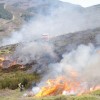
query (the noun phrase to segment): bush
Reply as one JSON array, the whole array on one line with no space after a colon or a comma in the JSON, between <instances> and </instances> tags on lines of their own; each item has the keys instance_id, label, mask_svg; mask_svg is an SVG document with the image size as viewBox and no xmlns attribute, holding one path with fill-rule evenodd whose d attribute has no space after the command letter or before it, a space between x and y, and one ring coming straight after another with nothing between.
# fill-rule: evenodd
<instances>
[{"instance_id":1,"label":"bush","mask_svg":"<svg viewBox=\"0 0 100 100\"><path fill-rule=\"evenodd\" d=\"M100 90L95 90L97 91L93 91L92 93L89 94L93 95L100 96Z\"/></svg>"},{"instance_id":2,"label":"bush","mask_svg":"<svg viewBox=\"0 0 100 100\"><path fill-rule=\"evenodd\" d=\"M25 88L29 88L32 84L33 81L37 82L38 80L39 82L39 78L40 78L38 74L37 75L35 74L28 74L23 71L22 72L20 71L16 71L18 72L4 73L0 74L0 89L5 89L6 88L13 89L17 89L18 88L18 84L21 83L23 84Z\"/></svg>"}]
</instances>

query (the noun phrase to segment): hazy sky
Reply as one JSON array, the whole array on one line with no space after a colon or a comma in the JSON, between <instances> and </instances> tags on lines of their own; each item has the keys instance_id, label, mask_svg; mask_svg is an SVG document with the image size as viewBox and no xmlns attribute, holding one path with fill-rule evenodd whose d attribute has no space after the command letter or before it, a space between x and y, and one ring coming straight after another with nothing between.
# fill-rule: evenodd
<instances>
[{"instance_id":1,"label":"hazy sky","mask_svg":"<svg viewBox=\"0 0 100 100\"><path fill-rule=\"evenodd\" d=\"M82 5L80 6L86 7L98 4L100 4L100 0L62 0L60 1L69 2L75 4Z\"/></svg>"}]
</instances>

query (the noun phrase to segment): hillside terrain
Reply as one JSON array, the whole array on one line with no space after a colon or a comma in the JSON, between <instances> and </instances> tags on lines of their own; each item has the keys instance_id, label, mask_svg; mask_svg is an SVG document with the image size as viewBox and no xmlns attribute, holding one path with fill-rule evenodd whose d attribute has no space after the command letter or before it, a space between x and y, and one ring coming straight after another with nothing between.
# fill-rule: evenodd
<instances>
[{"instance_id":1,"label":"hillside terrain","mask_svg":"<svg viewBox=\"0 0 100 100\"><path fill-rule=\"evenodd\" d=\"M57 53L61 55L63 53L67 51L68 52L78 47L78 46L83 44L88 45L90 43L91 43L96 47L100 46L100 39L99 41L100 35L100 28L95 28L97 29L91 29L84 31L77 32L64 35L60 36L57 37L53 39L53 41L55 45L56 51L59 52Z\"/></svg>"},{"instance_id":2,"label":"hillside terrain","mask_svg":"<svg viewBox=\"0 0 100 100\"><path fill-rule=\"evenodd\" d=\"M5 36L9 36L10 34L11 33L15 31L20 30L21 26L26 22L31 20L29 19L33 19L34 22L37 17L37 16L44 15L42 16L48 17L53 14L57 14L58 18L61 17L63 17L59 15L62 13L62 15L63 15L62 11L65 9L67 10L65 11L64 12L65 16L69 18L66 19L66 23L68 22L69 24L70 25L65 27L68 28L65 33L67 32L68 33L72 31L74 32L76 31L80 31L89 29L93 29L99 27L100 25L100 5L91 6L91 7L84 8L78 5L74 5L69 3L62 2L58 0L38 0L40 1L34 0L29 0L31 1L25 0L21 0L23 1L17 0L12 0L8 2L8 0L1 0L0 3L0 10L1 8L0 15L0 38L4 37ZM61 11L60 9L59 12L56 12L59 7L61 7ZM69 30L68 26L72 27L73 28ZM74 25L71 21L75 20L74 21ZM74 14L73 12L74 10Z\"/></svg>"},{"instance_id":3,"label":"hillside terrain","mask_svg":"<svg viewBox=\"0 0 100 100\"><path fill-rule=\"evenodd\" d=\"M0 39L1 39L5 37L10 35L10 33L15 32L13 31L19 30L23 22L23 20L20 16L20 10L17 11L17 9L15 10L11 10L14 8L10 7L12 6L6 5L2 3L1 5L0 3Z\"/></svg>"},{"instance_id":4,"label":"hillside terrain","mask_svg":"<svg viewBox=\"0 0 100 100\"><path fill-rule=\"evenodd\" d=\"M96 47L99 47L100 45L100 39L99 41L100 35L100 28L95 28L97 29L92 29L84 31L81 31L74 33L67 34L55 37L50 40L51 43L53 43L55 48L54 49L56 53L59 57L61 59L62 54L66 53L64 52L69 52L75 49L80 45L84 44L85 45L92 44ZM19 45L21 44L14 44L12 45L11 45L0 47L0 54L1 56L5 56L11 54L13 54L14 51L18 46ZM34 63L34 64L33 68L35 69L36 66L37 69L40 68L39 66L42 66L37 64L39 63L36 63L40 61L36 61L36 60L35 58L32 64ZM48 58L43 57L45 58L41 57L40 60L41 61L48 63L46 64L51 63L46 59ZM41 69L43 72L47 69L44 69L44 65L43 67L41 67ZM33 72L37 70L35 70L32 70ZM31 62L30 65L31 67ZM35 64L34 62L35 60Z\"/></svg>"},{"instance_id":5,"label":"hillside terrain","mask_svg":"<svg viewBox=\"0 0 100 100\"><path fill-rule=\"evenodd\" d=\"M8 41L7 42L14 37L14 38L18 39L18 38L22 39L24 38L25 40L21 42L13 44L13 39L12 41L10 40L12 44L1 46L0 47L0 100L100 100L100 90L92 92L87 93L80 96L73 95L69 96L64 96L60 95L56 96L51 96L40 98L30 97L30 94L28 98L24 95L28 92L32 91L32 87L38 86L36 85L41 82L41 79L45 77L44 76L51 71L49 67L50 64L60 63L61 60L64 53L69 52L76 49L79 45L88 45L90 44L97 48L100 47L100 5L97 5L85 8L81 7L81 6L68 3L59 1L60 0L0 0L0 46L1 44L3 39L8 39ZM41 31L40 32L44 29L48 28L52 29L58 24L61 26L56 29L62 28L60 32L61 32L61 34L56 36L49 39L49 41L45 41L39 38L41 40L35 39L37 40L33 40L34 36L31 34L36 30L32 30L37 25L38 29L36 29L37 34L39 29ZM23 84L25 90L23 92L19 92L18 86L19 82ZM47 40L48 36L48 35L44 33L42 37L46 38ZM41 22L42 17L43 18L42 23L41 25L37 20L37 19ZM48 22L54 27L51 28L48 23ZM28 26L23 29L23 25L27 25ZM24 32L25 32L26 37L25 35L19 33ZM53 23L53 25L50 23L58 21L57 22L57 23ZM34 26L33 23L36 21L37 22ZM42 24L44 25L43 29L41 27ZM13 32L16 32L15 36L14 36ZM28 27L32 28L31 31ZM27 30L28 32L24 31L21 30ZM45 26L45 22L45 20L47 24ZM46 44L50 44L50 48L48 45ZM32 24L27 24L30 23L33 22ZM64 28L65 26L64 31L63 30L63 26ZM51 45L52 43L52 49L51 47L50 49ZM52 34L54 34L55 30ZM49 47L50 51L48 49ZM56 71L55 68L54 71ZM40 25L39 27L38 24Z\"/></svg>"}]
</instances>

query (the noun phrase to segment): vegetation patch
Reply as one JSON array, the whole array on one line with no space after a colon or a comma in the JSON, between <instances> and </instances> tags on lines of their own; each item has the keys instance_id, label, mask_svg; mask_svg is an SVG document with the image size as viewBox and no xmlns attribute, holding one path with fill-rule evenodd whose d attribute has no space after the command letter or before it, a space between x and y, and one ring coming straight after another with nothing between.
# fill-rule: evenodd
<instances>
[{"instance_id":1,"label":"vegetation patch","mask_svg":"<svg viewBox=\"0 0 100 100\"><path fill-rule=\"evenodd\" d=\"M38 82L40 78L40 76L39 75L35 73L31 74L29 74L24 71L19 71L7 73L5 73L1 71L0 74L0 89L7 89L5 88L13 89L17 89L18 88L18 84L21 83L23 84L25 88L30 88L28 87L32 86L32 82Z\"/></svg>"},{"instance_id":2,"label":"vegetation patch","mask_svg":"<svg viewBox=\"0 0 100 100\"><path fill-rule=\"evenodd\" d=\"M90 93L92 95L100 96L100 90L97 90Z\"/></svg>"},{"instance_id":3,"label":"vegetation patch","mask_svg":"<svg viewBox=\"0 0 100 100\"><path fill-rule=\"evenodd\" d=\"M66 96L61 95L57 96L52 96L41 98L35 98L32 100L100 100L100 97L92 96L93 95L89 95L75 96Z\"/></svg>"},{"instance_id":4,"label":"vegetation patch","mask_svg":"<svg viewBox=\"0 0 100 100\"><path fill-rule=\"evenodd\" d=\"M0 54L9 54L10 52L10 51L6 49L4 50L0 50Z\"/></svg>"}]
</instances>

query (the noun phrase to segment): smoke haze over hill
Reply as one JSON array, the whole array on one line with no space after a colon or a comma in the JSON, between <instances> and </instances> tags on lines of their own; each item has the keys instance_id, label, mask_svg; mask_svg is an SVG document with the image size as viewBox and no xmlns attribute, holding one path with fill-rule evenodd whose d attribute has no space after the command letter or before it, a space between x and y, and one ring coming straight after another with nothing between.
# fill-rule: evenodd
<instances>
[{"instance_id":1,"label":"smoke haze over hill","mask_svg":"<svg viewBox=\"0 0 100 100\"><path fill-rule=\"evenodd\" d=\"M81 85L86 84L85 86L87 87L92 86L99 85L100 81L100 73L99 75L100 66L99 68L100 62L100 57L99 52L100 48L100 39L99 41L100 33L100 5L92 6L94 7L84 8L78 5L74 5L69 3L65 3L58 0L32 0L30 1L31 7L29 4L27 7L28 1L29 0L26 0L26 4L25 1L14 3L10 2L9 4L10 4L14 7L16 4L16 9L22 8L28 12L26 13L32 14L32 17L27 21L24 20L22 27L17 31L15 31L10 34L1 40L0 43L1 49L3 45L4 46L14 44L18 44L14 49L13 53L9 54L8 60L11 62L16 62L15 66L17 64L21 65L21 67L25 67L28 65L27 64L32 67L25 72L30 73L35 73L43 75L43 77L38 85L39 86L43 85L45 81L46 80L50 78L55 78L58 76L62 76L64 75L68 79L73 81L73 77L79 82L83 81ZM75 76L74 77L73 72L75 72ZM22 16L19 13L20 17ZM11 20L15 21L14 19Z\"/></svg>"},{"instance_id":2,"label":"smoke haze over hill","mask_svg":"<svg viewBox=\"0 0 100 100\"><path fill-rule=\"evenodd\" d=\"M37 16L34 17L36 18L32 18L28 23L25 23L25 25L23 25L21 30L13 33L7 38L3 39L1 45L10 44L11 42L11 44L19 42L28 41L32 41L34 39L41 38L43 34L46 34L50 36L51 37L57 36L59 35L66 34L71 32L75 32L88 29L92 29L100 26L100 22L99 11L100 11L98 7L94 6L94 9L93 7L87 8L83 8L79 6L67 3L64 3L57 0L53 1L47 0L48 1L44 1L40 0L40 5L41 5L40 9L39 6L33 7L34 9L32 11L33 13L35 8L36 10ZM34 2L36 2L35 0ZM98 10L95 10L96 9Z\"/></svg>"}]
</instances>

